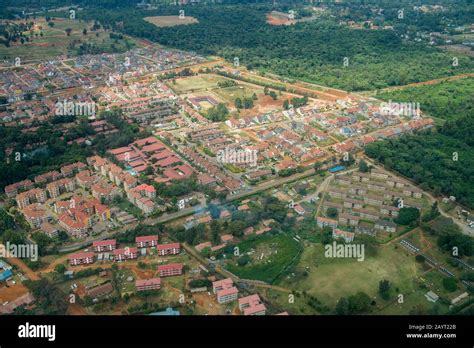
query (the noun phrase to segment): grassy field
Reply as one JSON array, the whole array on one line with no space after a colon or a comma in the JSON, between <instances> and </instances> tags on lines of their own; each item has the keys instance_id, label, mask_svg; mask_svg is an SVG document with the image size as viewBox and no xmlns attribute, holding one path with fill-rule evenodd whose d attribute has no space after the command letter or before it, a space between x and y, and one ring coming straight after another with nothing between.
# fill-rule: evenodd
<instances>
[{"instance_id":1,"label":"grassy field","mask_svg":"<svg viewBox=\"0 0 474 348\"><path fill-rule=\"evenodd\" d=\"M240 98L242 99L246 97L251 97L255 93L258 99L265 95L263 93L263 89L257 88L250 88L249 85L238 85L236 86L215 89L213 92L217 94L229 104L233 105L236 98Z\"/></svg>"},{"instance_id":2,"label":"grassy field","mask_svg":"<svg viewBox=\"0 0 474 348\"><path fill-rule=\"evenodd\" d=\"M417 264L414 257L395 245L382 246L378 248L378 254L373 257L366 257L364 261L359 262L355 259L345 259L325 258L323 245L310 243L306 246L299 262L291 275L282 280L279 285L300 291L305 291L309 294L314 295L325 304L333 309L340 297L344 297L354 294L359 291L363 291L372 297L377 296L379 281L385 279L391 281L393 289L398 288L400 292L412 292L414 288L413 279L421 274L421 266ZM304 276L305 269L309 275Z\"/></svg>"},{"instance_id":3,"label":"grassy field","mask_svg":"<svg viewBox=\"0 0 474 348\"><path fill-rule=\"evenodd\" d=\"M214 75L207 75L200 75L188 77L184 78L176 79L176 83L170 84L170 88L172 88L177 94L181 94L194 93L192 92L211 90L218 87L216 83L230 80L223 77L218 76Z\"/></svg>"},{"instance_id":4,"label":"grassy field","mask_svg":"<svg viewBox=\"0 0 474 348\"><path fill-rule=\"evenodd\" d=\"M227 260L226 267L229 271L242 278L249 279L260 280L271 283L288 267L297 255L300 248L300 244L290 237L285 235L271 236L273 235L263 235L243 242L237 245L239 249L240 255L249 254L251 260L246 266L237 266L237 258L232 254L226 254Z\"/></svg>"},{"instance_id":5,"label":"grassy field","mask_svg":"<svg viewBox=\"0 0 474 348\"><path fill-rule=\"evenodd\" d=\"M10 47L0 46L0 58L10 60L19 56L24 63L52 58L53 57L66 54L77 55L79 52L79 46L86 43L95 47L94 49L101 53L124 52L138 44L133 40L129 39L117 40L110 39L110 33L106 32L101 29L91 32L92 23L76 20L57 18L51 21L55 26L49 27L44 17L41 17L36 20L32 31L25 34L32 39L22 45L19 40L17 43L12 42ZM67 28L72 30L69 36L65 33ZM85 28L87 31L87 35L82 34Z\"/></svg>"},{"instance_id":6,"label":"grassy field","mask_svg":"<svg viewBox=\"0 0 474 348\"><path fill-rule=\"evenodd\" d=\"M180 25L185 25L189 24L198 23L198 21L196 18L189 16L185 16L181 18L178 16L154 16L152 17L145 17L144 20L158 27L168 27Z\"/></svg>"},{"instance_id":7,"label":"grassy field","mask_svg":"<svg viewBox=\"0 0 474 348\"><path fill-rule=\"evenodd\" d=\"M439 301L436 303L429 302L426 298L425 295L429 290L423 287L419 286L411 293L404 294L403 303L398 303L398 301L395 301L386 306L382 309L373 314L388 315L406 315L411 312L439 314L447 313L449 306Z\"/></svg>"}]
</instances>

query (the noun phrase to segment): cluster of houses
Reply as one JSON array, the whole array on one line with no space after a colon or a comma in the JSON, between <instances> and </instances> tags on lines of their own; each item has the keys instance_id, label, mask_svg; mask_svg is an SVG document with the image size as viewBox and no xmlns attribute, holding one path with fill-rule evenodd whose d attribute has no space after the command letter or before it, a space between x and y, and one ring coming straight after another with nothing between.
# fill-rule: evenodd
<instances>
[{"instance_id":1,"label":"cluster of houses","mask_svg":"<svg viewBox=\"0 0 474 348\"><path fill-rule=\"evenodd\" d=\"M178 103L177 96L163 83L159 82L139 81L135 81L128 84L104 88L99 91L99 101L107 109L115 107L120 108L128 119L137 123L143 126L152 126L162 128L175 128L185 126L187 122L178 114Z\"/></svg>"},{"instance_id":2,"label":"cluster of houses","mask_svg":"<svg viewBox=\"0 0 474 348\"><path fill-rule=\"evenodd\" d=\"M183 61L187 61L193 64L201 62L204 58L191 53L174 50L168 50L152 45L136 48L130 50L123 54L82 55L74 58L74 68L82 73L81 85L92 87L100 85L105 81L110 86L120 85L124 79L138 77L148 73L158 72L163 70L176 68Z\"/></svg>"},{"instance_id":3,"label":"cluster of houses","mask_svg":"<svg viewBox=\"0 0 474 348\"><path fill-rule=\"evenodd\" d=\"M238 299L238 294L239 292L237 288L230 277L225 279L212 282L213 291L219 304L226 304L238 300L239 310L244 315L265 315L266 311L266 308L264 304L261 300L258 294L255 294Z\"/></svg>"},{"instance_id":4,"label":"cluster of houses","mask_svg":"<svg viewBox=\"0 0 474 348\"><path fill-rule=\"evenodd\" d=\"M90 199L75 193L76 189L82 185L81 179L87 171L86 164L78 162L61 167L60 172L53 171L34 177L34 183L27 180L10 185L5 188L6 195L12 198L15 194L15 200L26 220L34 229L38 228L51 237L57 235L59 228L51 224L56 219L59 226L75 237L84 237L96 222L104 222L110 219L111 215L110 211L94 193ZM65 193L73 193L73 197L66 201L60 200L60 196ZM27 191L19 192L26 189Z\"/></svg>"},{"instance_id":5,"label":"cluster of houses","mask_svg":"<svg viewBox=\"0 0 474 348\"><path fill-rule=\"evenodd\" d=\"M310 138L302 139L302 135L298 131L305 131L300 128L301 122L292 121L289 128L281 126L272 126L264 128L254 132L255 136L261 141L257 146L262 159L267 160L277 160L280 162L274 167L277 171L296 167L299 163L311 163L321 159L328 154L316 145Z\"/></svg>"},{"instance_id":6,"label":"cluster of houses","mask_svg":"<svg viewBox=\"0 0 474 348\"><path fill-rule=\"evenodd\" d=\"M329 226L333 229L335 235L341 236L345 239L351 239L351 237L337 230L337 226L348 226L357 232L366 233L373 235L379 232L395 233L398 225L392 221L398 217L400 208L405 207L414 207L421 210L422 191L407 182L380 171L373 170L369 173L355 172L351 174L344 174L336 175L333 183L327 190L328 197L322 204L325 213L330 208L337 210L337 219L332 219L321 216L317 218L318 226L322 227Z\"/></svg>"},{"instance_id":7,"label":"cluster of houses","mask_svg":"<svg viewBox=\"0 0 474 348\"><path fill-rule=\"evenodd\" d=\"M285 118L282 112L270 112L254 116L249 116L238 118L231 118L226 121L225 120L225 124L232 129L248 128L254 126L256 126L264 124L268 124L276 122L284 121Z\"/></svg>"},{"instance_id":8,"label":"cluster of houses","mask_svg":"<svg viewBox=\"0 0 474 348\"><path fill-rule=\"evenodd\" d=\"M380 130L370 135L365 135L352 140L347 140L343 142L335 144L332 147L334 151L340 154L354 151L358 148L381 139L399 136L405 134L428 127L432 127L434 125L434 121L430 118L421 118L423 119L414 120L392 127Z\"/></svg>"},{"instance_id":9,"label":"cluster of houses","mask_svg":"<svg viewBox=\"0 0 474 348\"><path fill-rule=\"evenodd\" d=\"M132 173L136 174L144 172L150 167L154 176L154 181L160 183L165 183L171 180L179 180L188 178L194 173L194 169L188 164L183 162L173 150L166 146L155 137L150 137L138 140L124 147L107 151L114 156L117 160L125 165ZM154 174L159 172L161 174Z\"/></svg>"},{"instance_id":10,"label":"cluster of houses","mask_svg":"<svg viewBox=\"0 0 474 348\"><path fill-rule=\"evenodd\" d=\"M158 235L149 235L136 237L134 247L130 247L118 248L116 239L94 241L92 247L92 251L88 251L76 253L69 256L69 262L71 266L92 264L96 261L106 261L112 259L117 262L137 259L139 255L146 255L147 250L156 250L156 253L160 256L178 255L181 251L181 247L179 243L172 243L158 244ZM162 277L181 274L183 270L183 264L168 264L159 267L159 271ZM95 254L97 252L97 258Z\"/></svg>"},{"instance_id":11,"label":"cluster of houses","mask_svg":"<svg viewBox=\"0 0 474 348\"><path fill-rule=\"evenodd\" d=\"M201 184L214 188L218 192L222 192L227 191L233 194L238 193L242 190L243 186L241 181L234 178L226 174L221 167L218 166L202 155L191 147L182 147L181 150L183 157L199 169L202 174L198 175L198 179ZM216 185L219 181L223 186Z\"/></svg>"},{"instance_id":12,"label":"cluster of houses","mask_svg":"<svg viewBox=\"0 0 474 348\"><path fill-rule=\"evenodd\" d=\"M116 239L94 241L92 247L92 251L81 252L69 255L69 262L70 266L87 265L91 264L98 260L108 260L112 259L116 262L120 262L137 259L139 255L145 255L148 250L156 250L156 253L160 256L178 255L181 250L180 244L176 243L158 244L158 235L148 235L144 236L139 236L135 238L135 246L132 247L118 248ZM183 263L169 263L157 266L158 277L135 280L135 288L137 292L156 290L160 290L162 283L161 278L183 275L184 269ZM94 287L89 295L95 298L106 295L114 290L110 283L106 283L102 286Z\"/></svg>"}]
</instances>

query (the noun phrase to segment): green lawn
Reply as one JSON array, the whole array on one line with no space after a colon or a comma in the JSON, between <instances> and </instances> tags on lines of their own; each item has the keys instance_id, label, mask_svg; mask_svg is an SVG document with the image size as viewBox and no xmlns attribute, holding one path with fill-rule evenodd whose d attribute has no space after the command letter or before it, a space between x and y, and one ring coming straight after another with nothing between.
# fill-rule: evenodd
<instances>
[{"instance_id":1,"label":"green lawn","mask_svg":"<svg viewBox=\"0 0 474 348\"><path fill-rule=\"evenodd\" d=\"M393 302L374 314L385 315L406 315L413 311L417 310L418 312L434 314L443 314L448 312L449 306L443 303L439 299L436 303L430 302L426 299L425 294L430 290L417 286L416 290L411 293L404 294L402 304L397 301L393 301Z\"/></svg>"},{"instance_id":2,"label":"green lawn","mask_svg":"<svg viewBox=\"0 0 474 348\"><path fill-rule=\"evenodd\" d=\"M237 266L237 257L231 253L226 255L227 258L226 267L229 271L242 278L248 279L261 280L270 283L274 282L275 280L291 263L297 255L301 247L299 243L289 236L283 235L272 236L272 235L257 236L255 239L245 241L237 245L239 249L240 255L250 252L251 261L245 266Z\"/></svg>"},{"instance_id":3,"label":"green lawn","mask_svg":"<svg viewBox=\"0 0 474 348\"><path fill-rule=\"evenodd\" d=\"M259 97L263 96L263 89L257 88L251 88L247 85L239 85L230 87L223 88L219 88L212 91L223 99L228 103L233 106L236 98L242 99L246 97L252 97L254 93Z\"/></svg>"},{"instance_id":4,"label":"green lawn","mask_svg":"<svg viewBox=\"0 0 474 348\"><path fill-rule=\"evenodd\" d=\"M207 89L212 89L217 88L217 83L229 80L225 78L215 75L205 74L195 76L182 78L175 80L175 83L170 83L169 86L178 94L185 94L194 92L199 91L204 91Z\"/></svg>"},{"instance_id":5,"label":"green lawn","mask_svg":"<svg viewBox=\"0 0 474 348\"><path fill-rule=\"evenodd\" d=\"M278 285L299 291L305 291L309 294L314 295L325 304L333 308L339 299L354 294L359 291L365 292L372 297L377 296L379 280L388 279L392 284L393 289L398 288L400 292L413 292L413 278L418 276L421 272L421 266L415 262L415 258L404 251L401 247L394 244L379 246L377 255L372 257L366 257L364 261L359 262L355 259L347 259L325 258L324 249L321 244L309 244L304 250L300 260L290 275L284 278ZM307 276L301 276L305 270L309 272Z\"/></svg>"}]
</instances>

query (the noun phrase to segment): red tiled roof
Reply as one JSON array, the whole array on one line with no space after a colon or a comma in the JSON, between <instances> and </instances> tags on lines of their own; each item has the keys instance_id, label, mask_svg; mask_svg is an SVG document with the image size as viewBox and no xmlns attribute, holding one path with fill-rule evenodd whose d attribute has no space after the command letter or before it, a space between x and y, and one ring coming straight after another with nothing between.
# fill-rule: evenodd
<instances>
[{"instance_id":1,"label":"red tiled roof","mask_svg":"<svg viewBox=\"0 0 474 348\"><path fill-rule=\"evenodd\" d=\"M232 287L228 288L221 290L217 292L217 296L220 297L233 294L238 293L238 289L235 287Z\"/></svg>"},{"instance_id":2,"label":"red tiled roof","mask_svg":"<svg viewBox=\"0 0 474 348\"><path fill-rule=\"evenodd\" d=\"M158 271L171 270L177 269L181 269L183 268L183 264L179 263L174 263L170 264L158 266Z\"/></svg>"},{"instance_id":3,"label":"red tiled roof","mask_svg":"<svg viewBox=\"0 0 474 348\"><path fill-rule=\"evenodd\" d=\"M120 249L116 249L113 251L114 255L126 254L126 250L128 250L129 255L130 254L139 252L137 251L139 250L135 247L129 247L128 249L124 248Z\"/></svg>"},{"instance_id":4,"label":"red tiled roof","mask_svg":"<svg viewBox=\"0 0 474 348\"><path fill-rule=\"evenodd\" d=\"M135 238L135 241L138 242L143 242L154 241L154 240L158 241L158 235L149 235L145 236L139 236Z\"/></svg>"},{"instance_id":5,"label":"red tiled roof","mask_svg":"<svg viewBox=\"0 0 474 348\"><path fill-rule=\"evenodd\" d=\"M90 258L94 257L94 253L92 252L79 252L81 253L76 253L69 256L69 258L70 260L75 259Z\"/></svg>"},{"instance_id":6,"label":"red tiled roof","mask_svg":"<svg viewBox=\"0 0 474 348\"><path fill-rule=\"evenodd\" d=\"M159 278L150 278L152 279L136 280L135 285L137 287L145 286L160 285L161 283L161 279Z\"/></svg>"},{"instance_id":7,"label":"red tiled roof","mask_svg":"<svg viewBox=\"0 0 474 348\"><path fill-rule=\"evenodd\" d=\"M267 310L266 309L265 305L261 303L262 304L254 305L256 306L251 306L247 308L244 309L244 315L250 315L263 311Z\"/></svg>"},{"instance_id":8,"label":"red tiled roof","mask_svg":"<svg viewBox=\"0 0 474 348\"><path fill-rule=\"evenodd\" d=\"M170 243L166 244L161 244L157 245L157 250L175 249L181 248L180 247L180 243Z\"/></svg>"},{"instance_id":9,"label":"red tiled roof","mask_svg":"<svg viewBox=\"0 0 474 348\"><path fill-rule=\"evenodd\" d=\"M114 239L110 239L112 240L108 240L94 241L93 243L93 247L99 246L116 245L116 240Z\"/></svg>"}]
</instances>

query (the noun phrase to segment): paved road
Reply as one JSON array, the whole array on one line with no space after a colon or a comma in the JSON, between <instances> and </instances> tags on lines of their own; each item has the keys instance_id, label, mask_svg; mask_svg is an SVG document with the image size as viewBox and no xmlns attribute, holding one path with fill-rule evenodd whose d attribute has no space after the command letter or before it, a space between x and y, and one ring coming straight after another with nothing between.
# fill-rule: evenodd
<instances>
[{"instance_id":1,"label":"paved road","mask_svg":"<svg viewBox=\"0 0 474 348\"><path fill-rule=\"evenodd\" d=\"M221 204L225 204L235 200L241 199L258 193L263 192L275 187L316 174L313 168L304 172L289 177L274 179L257 187L252 190L234 195L229 195L227 199ZM59 248L58 251L62 253L65 252L70 252L89 246L95 241L106 239L116 233L124 232L137 226L138 222L120 228L98 236L90 237L83 241ZM159 223L165 223L194 214L195 212L207 208L201 204L193 207L187 208L171 214L165 214L157 218L147 218L140 222L145 225L149 225L153 226Z\"/></svg>"}]
</instances>

